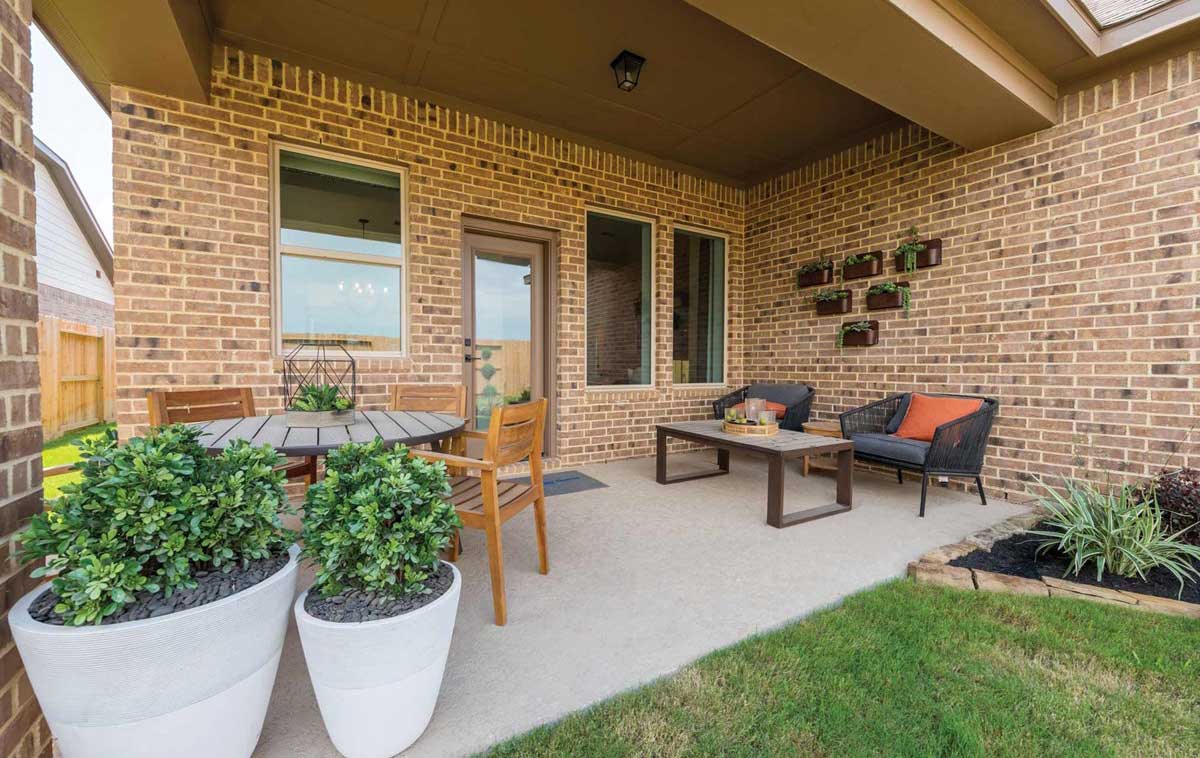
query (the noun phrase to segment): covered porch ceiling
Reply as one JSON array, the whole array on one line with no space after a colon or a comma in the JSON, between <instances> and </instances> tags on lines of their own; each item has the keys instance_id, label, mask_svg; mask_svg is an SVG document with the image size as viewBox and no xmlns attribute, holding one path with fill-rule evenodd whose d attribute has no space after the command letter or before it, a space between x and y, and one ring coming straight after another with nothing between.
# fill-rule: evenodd
<instances>
[{"instance_id":1,"label":"covered porch ceiling","mask_svg":"<svg viewBox=\"0 0 1200 758\"><path fill-rule=\"evenodd\" d=\"M313 0L34 0L35 17L106 106L112 83L200 101L207 99L213 45L224 44L628 154L661 162L738 185L756 182L912 121L973 150L1052 125L1060 85L1094 71L1100 59L1040 0L807 0L802 5L786 0L561 0L551 3L535 0ZM639 86L628 94L617 89L608 62L624 48L647 58ZM1144 39L1133 46L1135 55L1155 40Z\"/></svg>"}]
</instances>

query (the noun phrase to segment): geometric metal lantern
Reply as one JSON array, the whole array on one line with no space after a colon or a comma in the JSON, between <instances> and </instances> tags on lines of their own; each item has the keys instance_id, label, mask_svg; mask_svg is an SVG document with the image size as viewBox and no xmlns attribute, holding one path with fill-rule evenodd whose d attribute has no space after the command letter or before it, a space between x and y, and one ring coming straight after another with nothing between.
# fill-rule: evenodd
<instances>
[{"instance_id":1,"label":"geometric metal lantern","mask_svg":"<svg viewBox=\"0 0 1200 758\"><path fill-rule=\"evenodd\" d=\"M306 386L330 385L336 387L339 395L350 401L352 408L357 406L357 377L355 360L342 345L334 345L341 352L330 355L326 345L315 343L301 343L284 358L284 374L286 398L284 408L290 408L295 397ZM308 354L301 356L302 350Z\"/></svg>"},{"instance_id":2,"label":"geometric metal lantern","mask_svg":"<svg viewBox=\"0 0 1200 758\"><path fill-rule=\"evenodd\" d=\"M627 50L623 50L610 64L615 74L618 88L626 92L632 91L637 85L642 67L645 62L645 58Z\"/></svg>"}]
</instances>

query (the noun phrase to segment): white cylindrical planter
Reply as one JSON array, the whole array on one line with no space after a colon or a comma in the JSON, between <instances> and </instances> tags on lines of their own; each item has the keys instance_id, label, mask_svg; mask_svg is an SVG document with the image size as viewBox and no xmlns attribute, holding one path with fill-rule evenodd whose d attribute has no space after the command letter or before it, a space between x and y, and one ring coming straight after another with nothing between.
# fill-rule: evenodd
<instances>
[{"instance_id":1,"label":"white cylindrical planter","mask_svg":"<svg viewBox=\"0 0 1200 758\"><path fill-rule=\"evenodd\" d=\"M286 566L249 589L204 605L154 618L99 626L72 627L51 625L36 621L28 614L31 603L45 588L45 584L21 598L9 615L12 632L40 706L65 758L149 758L168 755L177 758L244 758L253 752L261 732L287 628L287 611L296 591L298 547L292 545Z\"/></svg>"},{"instance_id":2,"label":"white cylindrical planter","mask_svg":"<svg viewBox=\"0 0 1200 758\"><path fill-rule=\"evenodd\" d=\"M304 609L307 591L295 602L294 611L309 672L325 727L336 748L347 758L382 758L400 753L418 739L430 721L440 689L456 617L462 578L452 563L453 583L443 595L424 607L391 618L361 623L327 622L311 616Z\"/></svg>"}]
</instances>

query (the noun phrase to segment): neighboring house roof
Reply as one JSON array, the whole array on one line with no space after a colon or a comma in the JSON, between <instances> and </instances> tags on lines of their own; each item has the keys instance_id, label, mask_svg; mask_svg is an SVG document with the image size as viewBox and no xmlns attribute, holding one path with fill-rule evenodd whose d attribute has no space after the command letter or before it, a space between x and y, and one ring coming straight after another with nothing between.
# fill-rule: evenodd
<instances>
[{"instance_id":1,"label":"neighboring house roof","mask_svg":"<svg viewBox=\"0 0 1200 758\"><path fill-rule=\"evenodd\" d=\"M35 137L34 140L37 160L45 166L52 179L110 283L113 281L113 251L90 207L83 195L67 163L46 145Z\"/></svg>"}]
</instances>

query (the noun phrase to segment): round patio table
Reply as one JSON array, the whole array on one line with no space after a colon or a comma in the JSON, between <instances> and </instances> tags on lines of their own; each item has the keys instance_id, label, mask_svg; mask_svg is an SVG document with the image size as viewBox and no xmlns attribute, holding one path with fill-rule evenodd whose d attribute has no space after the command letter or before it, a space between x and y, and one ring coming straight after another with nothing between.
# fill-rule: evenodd
<instances>
[{"instance_id":1,"label":"round patio table","mask_svg":"<svg viewBox=\"0 0 1200 758\"><path fill-rule=\"evenodd\" d=\"M198 442L209 451L221 451L234 440L243 439L256 446L267 444L286 457L322 456L348 442L369 442L380 436L389 447L399 442L410 446L441 440L461 432L465 426L465 420L449 414L412 411L357 411L355 423L319 428L287 427L285 414L223 419L191 424L203 431Z\"/></svg>"}]
</instances>

